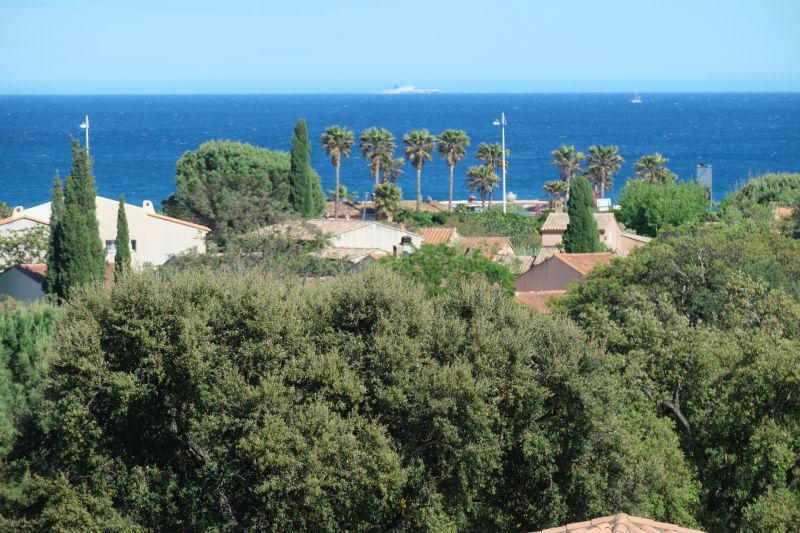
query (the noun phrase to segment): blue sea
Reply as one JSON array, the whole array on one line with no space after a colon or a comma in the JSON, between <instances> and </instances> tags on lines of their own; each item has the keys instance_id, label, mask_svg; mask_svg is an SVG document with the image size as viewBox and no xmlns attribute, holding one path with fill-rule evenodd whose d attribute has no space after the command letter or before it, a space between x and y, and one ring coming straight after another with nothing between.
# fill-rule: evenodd
<instances>
[{"instance_id":1,"label":"blue sea","mask_svg":"<svg viewBox=\"0 0 800 533\"><path fill-rule=\"evenodd\" d=\"M334 169L317 142L324 127L334 124L346 125L358 133L370 126L386 127L399 138L410 129L425 128L436 134L447 128L464 129L472 139L472 153L456 167L456 198L466 198L465 173L468 166L476 163L473 149L482 142L500 142L500 130L491 123L504 111L507 117L506 140L510 153L507 189L522 198L544 197L542 183L558 177L549 153L564 142L584 151L592 144L617 144L626 162L615 180L615 195L633 173L632 164L639 156L658 151L670 159L669 168L683 179L694 179L699 162L713 165L714 197L718 199L751 176L768 171L800 171L800 93L732 94L642 94L642 104L630 104L631 94L442 94L420 95L250 95L186 96L0 96L0 199L11 205L32 205L49 200L52 177L57 170L66 175L70 168L69 135L84 138L79 125L87 113L91 122L90 146L100 195L114 198L124 193L130 203L151 199L157 204L174 190L175 163L184 152L212 139L238 140L273 149L289 150L293 125L298 118L307 119L313 145L312 164L322 177L324 190L333 189ZM447 194L448 168L438 157L423 168L423 195L445 200ZM342 182L352 191L365 192L372 189L366 165L355 147L351 158L342 163ZM399 182L407 199L415 195L415 172L409 166Z\"/></svg>"}]
</instances>

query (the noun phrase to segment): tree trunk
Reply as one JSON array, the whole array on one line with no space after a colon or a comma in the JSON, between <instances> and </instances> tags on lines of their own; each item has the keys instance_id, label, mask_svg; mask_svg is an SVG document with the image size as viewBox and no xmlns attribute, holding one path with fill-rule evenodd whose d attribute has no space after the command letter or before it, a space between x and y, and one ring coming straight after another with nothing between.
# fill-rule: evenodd
<instances>
[{"instance_id":1,"label":"tree trunk","mask_svg":"<svg viewBox=\"0 0 800 533\"><path fill-rule=\"evenodd\" d=\"M605 198L606 181L606 177L604 173L601 177L601 190L600 192L601 198Z\"/></svg>"},{"instance_id":2,"label":"tree trunk","mask_svg":"<svg viewBox=\"0 0 800 533\"><path fill-rule=\"evenodd\" d=\"M481 200L482 210L485 210L486 204L485 206L486 191L483 187L481 190Z\"/></svg>"},{"instance_id":3,"label":"tree trunk","mask_svg":"<svg viewBox=\"0 0 800 533\"><path fill-rule=\"evenodd\" d=\"M417 193L416 210L419 211L421 207L422 196L421 191L421 174L422 166L421 164L417 166Z\"/></svg>"},{"instance_id":4,"label":"tree trunk","mask_svg":"<svg viewBox=\"0 0 800 533\"><path fill-rule=\"evenodd\" d=\"M492 205L493 195L493 189L490 189L488 192L489 205L489 209L491 209Z\"/></svg>"},{"instance_id":5,"label":"tree trunk","mask_svg":"<svg viewBox=\"0 0 800 533\"><path fill-rule=\"evenodd\" d=\"M377 187L379 183L380 175L380 159L376 157L375 162L375 187Z\"/></svg>"},{"instance_id":6,"label":"tree trunk","mask_svg":"<svg viewBox=\"0 0 800 533\"><path fill-rule=\"evenodd\" d=\"M340 212L339 208L340 200L340 162L337 162L335 169L335 219L338 220Z\"/></svg>"},{"instance_id":7,"label":"tree trunk","mask_svg":"<svg viewBox=\"0 0 800 533\"><path fill-rule=\"evenodd\" d=\"M449 193L448 211L452 211L453 193L454 170L454 166L452 163L450 166Z\"/></svg>"}]
</instances>

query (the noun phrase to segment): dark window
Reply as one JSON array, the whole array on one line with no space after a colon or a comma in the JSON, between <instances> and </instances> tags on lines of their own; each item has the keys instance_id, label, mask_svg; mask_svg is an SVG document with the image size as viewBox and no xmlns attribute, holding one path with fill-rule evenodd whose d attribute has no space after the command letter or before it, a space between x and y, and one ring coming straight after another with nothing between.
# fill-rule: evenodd
<instances>
[{"instance_id":1,"label":"dark window","mask_svg":"<svg viewBox=\"0 0 800 533\"><path fill-rule=\"evenodd\" d=\"M116 251L116 244L115 240L106 240L105 242L106 252L109 253L115 253Z\"/></svg>"},{"instance_id":2,"label":"dark window","mask_svg":"<svg viewBox=\"0 0 800 533\"><path fill-rule=\"evenodd\" d=\"M134 253L137 249L137 241L135 240L131 240L131 248Z\"/></svg>"}]
</instances>

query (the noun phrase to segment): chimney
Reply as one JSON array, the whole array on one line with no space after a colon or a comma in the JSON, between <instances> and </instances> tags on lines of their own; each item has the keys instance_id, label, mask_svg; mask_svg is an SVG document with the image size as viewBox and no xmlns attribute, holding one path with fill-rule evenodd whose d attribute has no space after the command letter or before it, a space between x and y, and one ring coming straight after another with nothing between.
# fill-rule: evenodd
<instances>
[{"instance_id":1,"label":"chimney","mask_svg":"<svg viewBox=\"0 0 800 533\"><path fill-rule=\"evenodd\" d=\"M142 206L142 207L146 212L151 213L155 213L154 207L152 201L148 200L144 200Z\"/></svg>"},{"instance_id":2,"label":"chimney","mask_svg":"<svg viewBox=\"0 0 800 533\"><path fill-rule=\"evenodd\" d=\"M412 244L412 238L409 236L402 236L401 239L401 246L403 255L410 255L413 249Z\"/></svg>"},{"instance_id":3,"label":"chimney","mask_svg":"<svg viewBox=\"0 0 800 533\"><path fill-rule=\"evenodd\" d=\"M21 206L17 206L13 208L13 209L11 217L13 219L21 218L24 214L24 208Z\"/></svg>"}]
</instances>

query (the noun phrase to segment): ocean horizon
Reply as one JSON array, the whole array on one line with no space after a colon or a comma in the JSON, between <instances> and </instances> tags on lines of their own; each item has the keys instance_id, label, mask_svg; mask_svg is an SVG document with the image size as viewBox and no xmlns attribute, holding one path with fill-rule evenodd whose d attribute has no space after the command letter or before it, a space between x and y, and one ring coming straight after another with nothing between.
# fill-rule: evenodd
<instances>
[{"instance_id":1,"label":"ocean horizon","mask_svg":"<svg viewBox=\"0 0 800 533\"><path fill-rule=\"evenodd\" d=\"M293 125L298 118L307 119L312 146L312 164L320 175L325 192L333 188L334 170L318 141L321 133L328 125L339 124L360 132L373 125L391 130L398 139L398 156L402 154L402 134L412 129L425 128L436 134L447 128L464 129L472 139L469 156L456 167L455 198L467 199L466 169L477 162L473 153L480 142L500 142L500 129L491 124L503 112L507 113L506 144L510 151L507 190L522 198L547 198L542 188L545 181L558 178L558 170L550 165L550 151L564 143L585 152L591 144L617 144L625 161L611 194L615 200L625 181L634 175L633 163L639 156L658 151L670 160L668 167L683 180L694 180L698 163L713 165L714 195L717 200L752 176L767 172L800 171L800 93L641 93L643 104L631 104L632 93L447 93L415 95L349 94L105 95L30 95L0 96L0 200L12 205L32 206L49 200L53 173L68 174L71 166L69 136L84 139L80 124L88 113L91 122L90 143L99 195L115 198L124 193L129 203L151 200L157 205L174 190L175 163L182 154L209 140L226 139L289 151ZM342 162L342 183L362 196L372 188L369 173L356 144L351 157ZM437 155L422 171L423 196L446 201L449 169ZM416 193L415 170L408 165L399 182L407 199Z\"/></svg>"}]
</instances>

